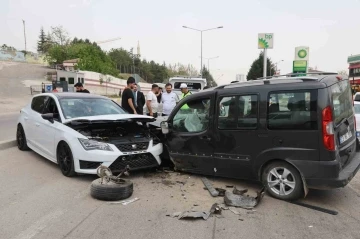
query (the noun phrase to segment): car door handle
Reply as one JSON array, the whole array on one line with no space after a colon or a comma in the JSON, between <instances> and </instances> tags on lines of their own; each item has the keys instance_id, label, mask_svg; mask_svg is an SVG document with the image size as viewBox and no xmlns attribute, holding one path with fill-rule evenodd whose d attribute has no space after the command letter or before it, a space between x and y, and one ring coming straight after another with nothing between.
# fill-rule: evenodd
<instances>
[{"instance_id":1,"label":"car door handle","mask_svg":"<svg viewBox=\"0 0 360 239\"><path fill-rule=\"evenodd\" d=\"M28 120L28 117L24 117L25 120Z\"/></svg>"},{"instance_id":2,"label":"car door handle","mask_svg":"<svg viewBox=\"0 0 360 239\"><path fill-rule=\"evenodd\" d=\"M37 128L38 127L41 125L38 123L35 124Z\"/></svg>"}]
</instances>

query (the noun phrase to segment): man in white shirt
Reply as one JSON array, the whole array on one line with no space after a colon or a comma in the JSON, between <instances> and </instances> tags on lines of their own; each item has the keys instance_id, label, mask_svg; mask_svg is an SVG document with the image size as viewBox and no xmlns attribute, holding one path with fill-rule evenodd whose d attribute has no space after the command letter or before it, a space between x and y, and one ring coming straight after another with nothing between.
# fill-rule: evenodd
<instances>
[{"instance_id":1,"label":"man in white shirt","mask_svg":"<svg viewBox=\"0 0 360 239\"><path fill-rule=\"evenodd\" d=\"M162 116L169 116L169 115L176 105L179 100L178 95L174 92L172 90L172 85L169 83L168 82L165 86L166 92L162 94L162 98L161 100L163 104L163 109Z\"/></svg>"},{"instance_id":2,"label":"man in white shirt","mask_svg":"<svg viewBox=\"0 0 360 239\"><path fill-rule=\"evenodd\" d=\"M147 113L148 116L152 116L155 118L157 117L157 113L159 104L157 98L156 94L158 93L159 89L158 85L154 84L152 86L152 90L148 92L146 99Z\"/></svg>"}]
</instances>

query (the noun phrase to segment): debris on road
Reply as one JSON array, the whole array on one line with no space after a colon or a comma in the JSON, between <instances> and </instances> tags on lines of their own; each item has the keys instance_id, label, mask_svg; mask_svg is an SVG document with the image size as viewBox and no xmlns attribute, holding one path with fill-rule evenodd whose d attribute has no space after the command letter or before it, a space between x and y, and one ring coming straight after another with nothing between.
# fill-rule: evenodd
<instances>
[{"instance_id":1,"label":"debris on road","mask_svg":"<svg viewBox=\"0 0 360 239\"><path fill-rule=\"evenodd\" d=\"M240 190L235 187L234 186L233 193L233 194L240 195L242 195L248 192L248 189L246 189Z\"/></svg>"},{"instance_id":2,"label":"debris on road","mask_svg":"<svg viewBox=\"0 0 360 239\"><path fill-rule=\"evenodd\" d=\"M182 212L178 217L179 221L181 219L189 219L204 218L202 219L207 220L209 218L210 214L209 212L193 211L184 211L186 212Z\"/></svg>"},{"instance_id":3,"label":"debris on road","mask_svg":"<svg viewBox=\"0 0 360 239\"><path fill-rule=\"evenodd\" d=\"M100 177L91 183L90 192L91 196L99 200L111 201L115 201L122 200L128 198L132 195L133 191L133 184L131 181L120 178L123 175L129 176L128 169L129 171L129 166L127 166L122 170L118 176L114 176L109 168L105 166L100 166L97 170L97 175Z\"/></svg>"},{"instance_id":4,"label":"debris on road","mask_svg":"<svg viewBox=\"0 0 360 239\"><path fill-rule=\"evenodd\" d=\"M210 192L211 196L215 197L219 196L219 192L215 189L207 178L204 177L200 179L202 180L202 181L209 192Z\"/></svg>"},{"instance_id":5,"label":"debris on road","mask_svg":"<svg viewBox=\"0 0 360 239\"><path fill-rule=\"evenodd\" d=\"M127 205L134 202L139 200L139 198L132 198L134 199L127 200L116 202L107 202L110 204L118 204Z\"/></svg>"},{"instance_id":6,"label":"debris on road","mask_svg":"<svg viewBox=\"0 0 360 239\"><path fill-rule=\"evenodd\" d=\"M231 192L227 191L226 191L224 199L224 203L228 206L241 207L239 208L249 209L253 209L261 200L264 195L264 188L259 192L257 193L257 197L253 197L235 194Z\"/></svg>"},{"instance_id":7,"label":"debris on road","mask_svg":"<svg viewBox=\"0 0 360 239\"><path fill-rule=\"evenodd\" d=\"M215 191L216 189L219 193L218 196L222 197L226 196L225 195L226 190L221 188L215 188Z\"/></svg>"},{"instance_id":8,"label":"debris on road","mask_svg":"<svg viewBox=\"0 0 360 239\"><path fill-rule=\"evenodd\" d=\"M236 215L240 215L241 213L231 208L228 209Z\"/></svg>"},{"instance_id":9,"label":"debris on road","mask_svg":"<svg viewBox=\"0 0 360 239\"><path fill-rule=\"evenodd\" d=\"M218 216L220 215L222 210L222 206L216 203L214 204L213 204L210 210L211 211L193 211L195 210L190 211L178 212L171 214L172 215L168 214L166 216L174 217L178 217L179 221L181 219L196 219L201 218L205 220L206 220L212 215Z\"/></svg>"},{"instance_id":10,"label":"debris on road","mask_svg":"<svg viewBox=\"0 0 360 239\"><path fill-rule=\"evenodd\" d=\"M311 209L322 212L327 213L332 215L336 215L339 213L336 211L332 210L316 206L307 204L305 203L293 201L290 201L290 203L300 206L301 206Z\"/></svg>"},{"instance_id":11,"label":"debris on road","mask_svg":"<svg viewBox=\"0 0 360 239\"><path fill-rule=\"evenodd\" d=\"M216 204L213 204L210 210L210 214L221 214L221 206L220 208L219 204L215 203Z\"/></svg>"}]
</instances>

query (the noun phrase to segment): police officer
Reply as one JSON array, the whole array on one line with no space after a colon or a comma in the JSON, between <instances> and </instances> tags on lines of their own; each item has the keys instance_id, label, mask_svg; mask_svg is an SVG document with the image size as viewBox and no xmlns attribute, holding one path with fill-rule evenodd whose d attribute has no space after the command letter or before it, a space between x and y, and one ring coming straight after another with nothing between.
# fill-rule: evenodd
<instances>
[{"instance_id":1,"label":"police officer","mask_svg":"<svg viewBox=\"0 0 360 239\"><path fill-rule=\"evenodd\" d=\"M183 83L181 83L180 87L182 94L180 98L181 99L182 99L192 94L188 89L187 86L187 84ZM184 104L181 108L181 110L188 110L190 109L188 105L186 104Z\"/></svg>"}]
</instances>

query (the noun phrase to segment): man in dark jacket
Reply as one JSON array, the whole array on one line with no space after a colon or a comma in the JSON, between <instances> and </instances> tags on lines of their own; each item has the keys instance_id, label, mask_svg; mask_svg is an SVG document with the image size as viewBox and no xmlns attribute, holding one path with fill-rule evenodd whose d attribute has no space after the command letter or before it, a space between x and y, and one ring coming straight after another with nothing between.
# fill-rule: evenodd
<instances>
[{"instance_id":1,"label":"man in dark jacket","mask_svg":"<svg viewBox=\"0 0 360 239\"><path fill-rule=\"evenodd\" d=\"M85 93L90 93L88 90L84 88L82 83L79 82L75 84L74 87L76 88L76 92Z\"/></svg>"},{"instance_id":2,"label":"man in dark jacket","mask_svg":"<svg viewBox=\"0 0 360 239\"><path fill-rule=\"evenodd\" d=\"M134 91L134 97L135 107L138 114L143 115L143 108L145 104L145 97L143 93L137 89L137 85L136 82L133 89Z\"/></svg>"}]
</instances>

